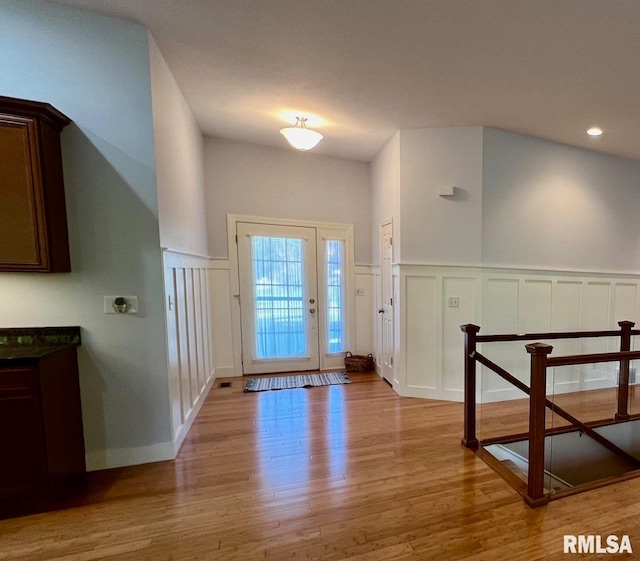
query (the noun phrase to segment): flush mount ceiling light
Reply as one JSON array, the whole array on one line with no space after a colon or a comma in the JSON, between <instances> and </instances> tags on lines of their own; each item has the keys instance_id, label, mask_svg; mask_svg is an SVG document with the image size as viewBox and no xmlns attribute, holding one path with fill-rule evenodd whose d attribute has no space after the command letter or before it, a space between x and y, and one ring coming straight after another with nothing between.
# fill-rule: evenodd
<instances>
[{"instance_id":1,"label":"flush mount ceiling light","mask_svg":"<svg viewBox=\"0 0 640 561\"><path fill-rule=\"evenodd\" d=\"M591 127L591 128L587 130L587 134L593 137L597 137L602 135L603 134L603 130L601 128L597 127Z\"/></svg>"},{"instance_id":2,"label":"flush mount ceiling light","mask_svg":"<svg viewBox=\"0 0 640 561\"><path fill-rule=\"evenodd\" d=\"M293 147L301 151L309 150L313 148L323 139L323 135L316 131L306 128L306 124L307 118L303 117L296 117L296 124L292 127L287 127L280 130L280 132Z\"/></svg>"}]
</instances>

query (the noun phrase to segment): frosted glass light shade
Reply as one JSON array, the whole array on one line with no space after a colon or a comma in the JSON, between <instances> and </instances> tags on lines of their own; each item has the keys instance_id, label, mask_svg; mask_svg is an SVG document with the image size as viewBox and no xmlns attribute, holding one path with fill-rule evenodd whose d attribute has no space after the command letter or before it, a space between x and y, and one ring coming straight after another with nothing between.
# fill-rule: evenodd
<instances>
[{"instance_id":1,"label":"frosted glass light shade","mask_svg":"<svg viewBox=\"0 0 640 561\"><path fill-rule=\"evenodd\" d=\"M281 129L280 132L293 147L301 151L309 150L313 148L323 139L323 135L318 132L306 128L305 123L306 119L298 118L298 120L295 126Z\"/></svg>"}]
</instances>

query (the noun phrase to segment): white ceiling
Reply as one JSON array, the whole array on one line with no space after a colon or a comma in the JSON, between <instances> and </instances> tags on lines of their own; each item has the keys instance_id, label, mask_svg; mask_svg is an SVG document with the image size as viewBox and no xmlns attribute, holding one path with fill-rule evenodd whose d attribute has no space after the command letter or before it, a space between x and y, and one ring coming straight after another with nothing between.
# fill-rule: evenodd
<instances>
[{"instance_id":1,"label":"white ceiling","mask_svg":"<svg viewBox=\"0 0 640 561\"><path fill-rule=\"evenodd\" d=\"M319 117L315 127L326 136L315 152L369 162L395 131L406 128L487 125L640 160L640 128L638 122L640 79L640 2L636 0L60 0L65 4L89 8L141 22L151 31L205 134L267 145L285 146L278 129L294 123L296 114ZM584 133L592 124L602 127L606 134L595 140Z\"/></svg>"}]
</instances>

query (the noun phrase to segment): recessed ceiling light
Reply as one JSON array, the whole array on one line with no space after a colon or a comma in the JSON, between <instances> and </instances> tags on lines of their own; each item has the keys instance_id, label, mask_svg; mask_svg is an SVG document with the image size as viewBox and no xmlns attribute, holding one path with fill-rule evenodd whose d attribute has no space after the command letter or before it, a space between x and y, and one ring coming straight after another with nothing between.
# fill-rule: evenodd
<instances>
[{"instance_id":1,"label":"recessed ceiling light","mask_svg":"<svg viewBox=\"0 0 640 561\"><path fill-rule=\"evenodd\" d=\"M603 130L601 128L597 127L593 127L587 130L587 134L594 137L600 136L603 134Z\"/></svg>"}]
</instances>

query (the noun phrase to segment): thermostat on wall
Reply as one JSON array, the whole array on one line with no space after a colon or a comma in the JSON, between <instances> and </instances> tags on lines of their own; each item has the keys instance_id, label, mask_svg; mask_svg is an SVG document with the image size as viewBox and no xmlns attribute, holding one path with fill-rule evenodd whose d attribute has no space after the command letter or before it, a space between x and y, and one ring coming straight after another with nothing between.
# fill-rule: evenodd
<instances>
[{"instance_id":1,"label":"thermostat on wall","mask_svg":"<svg viewBox=\"0 0 640 561\"><path fill-rule=\"evenodd\" d=\"M439 188L438 193L439 196L448 197L454 196L455 194L455 186L443 186Z\"/></svg>"}]
</instances>

